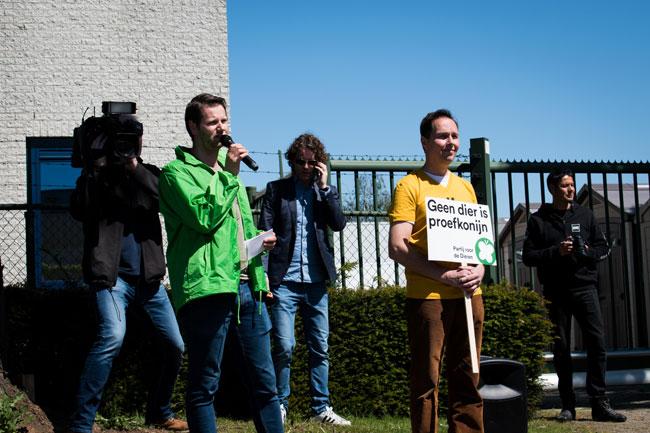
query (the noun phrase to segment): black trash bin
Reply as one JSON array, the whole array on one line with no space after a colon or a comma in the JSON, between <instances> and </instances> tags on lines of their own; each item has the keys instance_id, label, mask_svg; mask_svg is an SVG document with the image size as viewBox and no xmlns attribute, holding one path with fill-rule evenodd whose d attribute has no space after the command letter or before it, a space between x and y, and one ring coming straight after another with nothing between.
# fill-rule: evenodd
<instances>
[{"instance_id":1,"label":"black trash bin","mask_svg":"<svg viewBox=\"0 0 650 433\"><path fill-rule=\"evenodd\" d=\"M512 360L491 358L480 360L480 373L479 392L484 402L484 423L485 433L527 433L527 399L525 366L520 362Z\"/></svg>"}]
</instances>

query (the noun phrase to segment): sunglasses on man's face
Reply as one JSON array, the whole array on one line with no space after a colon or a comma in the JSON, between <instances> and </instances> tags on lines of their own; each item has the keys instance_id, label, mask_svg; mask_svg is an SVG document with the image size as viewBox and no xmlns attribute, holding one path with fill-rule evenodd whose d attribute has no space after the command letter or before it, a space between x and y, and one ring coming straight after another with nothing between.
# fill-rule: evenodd
<instances>
[{"instance_id":1,"label":"sunglasses on man's face","mask_svg":"<svg viewBox=\"0 0 650 433\"><path fill-rule=\"evenodd\" d=\"M316 160L310 160L296 159L294 162L295 164L299 166L303 166L306 164L313 167L314 166L316 166L317 162Z\"/></svg>"}]
</instances>

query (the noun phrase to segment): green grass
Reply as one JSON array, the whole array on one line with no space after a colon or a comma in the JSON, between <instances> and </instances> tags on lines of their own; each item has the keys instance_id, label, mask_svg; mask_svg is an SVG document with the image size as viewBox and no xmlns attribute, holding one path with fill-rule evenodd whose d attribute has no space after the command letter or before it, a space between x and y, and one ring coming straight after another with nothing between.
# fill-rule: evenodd
<instances>
[{"instance_id":1,"label":"green grass","mask_svg":"<svg viewBox=\"0 0 650 433\"><path fill-rule=\"evenodd\" d=\"M531 433L589 433L593 431L574 422L566 423L561 423L557 421L537 418L530 421L528 427L529 428L528 432Z\"/></svg>"},{"instance_id":2,"label":"green grass","mask_svg":"<svg viewBox=\"0 0 650 433\"><path fill-rule=\"evenodd\" d=\"M353 425L349 427L337 427L329 425L311 422L306 420L289 419L285 427L285 433L390 433L410 433L410 421L406 418L351 418ZM228 433L255 433L253 423L249 421L232 420L221 418L218 420L219 432ZM446 428L443 430L441 429L440 433L446 432Z\"/></svg>"},{"instance_id":3,"label":"green grass","mask_svg":"<svg viewBox=\"0 0 650 433\"><path fill-rule=\"evenodd\" d=\"M290 419L285 426L285 433L411 433L409 418L351 418L353 425L349 427L337 427L314 423L307 421ZM591 433L589 429L576 423L561 423L553 420L551 414L545 414L546 417L535 418L529 422L529 433ZM230 420L221 418L219 422L219 431L225 433L256 433L251 421ZM438 433L447 433L446 420L442 420Z\"/></svg>"},{"instance_id":4,"label":"green grass","mask_svg":"<svg viewBox=\"0 0 650 433\"><path fill-rule=\"evenodd\" d=\"M555 420L555 418L559 412L559 409L552 409L538 410L534 419L529 422L529 433L593 433L607 431L607 423L600 423L600 428L596 431L591 426L583 424L582 421L591 421L591 413L590 409L581 408L577 408L577 415L578 421L574 422L562 423ZM632 432L637 430L628 430Z\"/></svg>"},{"instance_id":5,"label":"green grass","mask_svg":"<svg viewBox=\"0 0 650 433\"><path fill-rule=\"evenodd\" d=\"M362 418L350 417L353 425L349 427L338 427L316 423L300 419L289 419L285 427L285 433L410 433L410 422L408 418ZM537 417L529 422L528 433L593 433L590 429L577 423L561 423L553 420L556 410L550 411L540 411ZM115 419L106 419L99 417L98 422L102 427L120 430L132 430L143 426L143 417L119 417ZM244 420L236 420L224 418L218 418L219 433L256 433L252 421ZM447 433L446 420L441 420L439 433Z\"/></svg>"}]
</instances>

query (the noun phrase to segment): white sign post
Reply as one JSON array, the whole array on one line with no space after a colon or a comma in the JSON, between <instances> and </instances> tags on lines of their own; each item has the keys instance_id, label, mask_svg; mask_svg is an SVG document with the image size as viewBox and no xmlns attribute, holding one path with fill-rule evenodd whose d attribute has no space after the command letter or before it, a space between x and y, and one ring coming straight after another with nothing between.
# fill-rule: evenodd
<instances>
[{"instance_id":1,"label":"white sign post","mask_svg":"<svg viewBox=\"0 0 650 433\"><path fill-rule=\"evenodd\" d=\"M463 265L470 264L496 265L496 254L491 220L488 206L445 199L426 197L427 225L428 259L434 261L459 262ZM472 367L473 373L479 373L479 367L477 355L470 294L464 292L466 316Z\"/></svg>"}]
</instances>

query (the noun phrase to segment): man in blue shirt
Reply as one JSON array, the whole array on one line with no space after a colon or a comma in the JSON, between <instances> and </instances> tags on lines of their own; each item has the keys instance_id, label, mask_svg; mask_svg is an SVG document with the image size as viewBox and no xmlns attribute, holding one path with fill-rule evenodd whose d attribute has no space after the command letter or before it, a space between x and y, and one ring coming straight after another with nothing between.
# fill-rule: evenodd
<instances>
[{"instance_id":1,"label":"man in blue shirt","mask_svg":"<svg viewBox=\"0 0 650 433\"><path fill-rule=\"evenodd\" d=\"M292 176L271 182L267 185L259 225L262 230L274 229L277 239L276 247L269 254L268 275L275 302L272 307L274 348L273 356L283 420L286 416L290 391L290 364L295 343L294 328L296 312L300 309L304 326L309 355L311 400L311 407L315 415L312 420L337 425L351 425L349 421L336 414L330 406L328 384L328 339L329 331L327 282L335 280L336 272L332 247L327 236L327 229L341 231L345 225L345 219L340 208L338 192L335 187L327 184L327 156L323 145L317 137L311 134L302 134L294 140L285 155L292 169Z\"/></svg>"}]
</instances>

